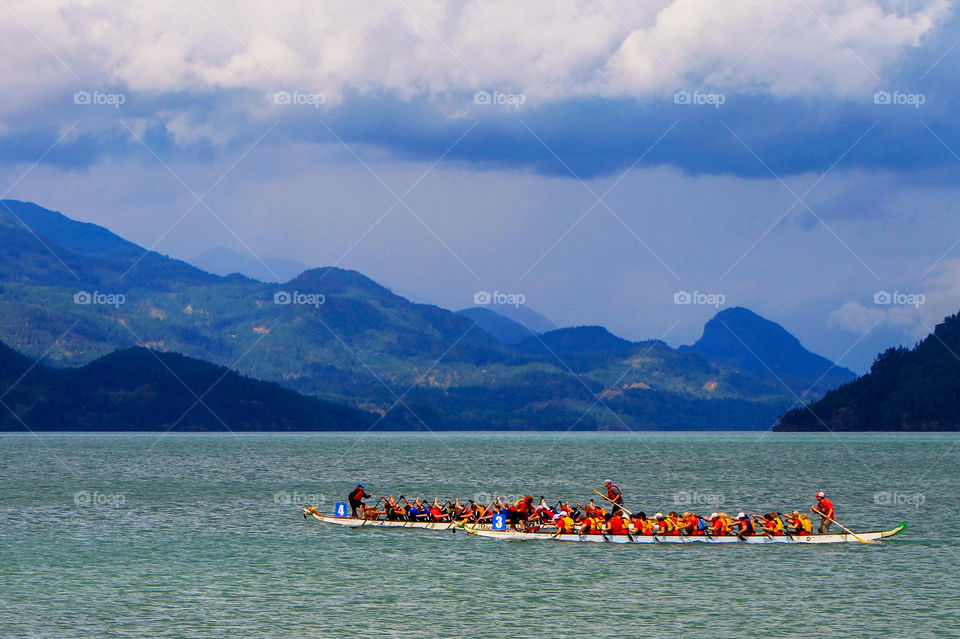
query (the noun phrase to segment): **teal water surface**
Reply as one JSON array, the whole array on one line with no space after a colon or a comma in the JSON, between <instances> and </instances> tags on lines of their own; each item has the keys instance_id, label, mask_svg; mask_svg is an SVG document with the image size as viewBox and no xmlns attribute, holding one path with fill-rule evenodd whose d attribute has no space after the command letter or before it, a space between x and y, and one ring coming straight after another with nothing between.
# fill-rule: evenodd
<instances>
[{"instance_id":1,"label":"teal water surface","mask_svg":"<svg viewBox=\"0 0 960 639\"><path fill-rule=\"evenodd\" d=\"M548 637L586 635L593 637L788 636L959 636L960 620L958 517L960 510L960 439L957 435L707 434L494 434L442 434L4 435L0 444L0 637ZM620 545L491 541L459 533L379 529L348 530L302 519L299 504L315 504L328 512L358 480L377 493L469 498L528 494L585 502L606 477L620 484L630 509L764 512L810 506L814 491L825 489L835 500L838 520L858 530L887 529L908 518L908 532L879 544L805 545Z\"/></svg>"}]
</instances>

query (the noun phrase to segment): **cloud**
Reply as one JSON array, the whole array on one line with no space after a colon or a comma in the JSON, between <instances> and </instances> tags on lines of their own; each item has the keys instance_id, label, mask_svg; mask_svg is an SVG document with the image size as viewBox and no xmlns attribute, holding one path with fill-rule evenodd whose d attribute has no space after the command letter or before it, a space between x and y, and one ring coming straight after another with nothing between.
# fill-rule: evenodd
<instances>
[{"instance_id":1,"label":"cloud","mask_svg":"<svg viewBox=\"0 0 960 639\"><path fill-rule=\"evenodd\" d=\"M143 149L129 133L135 122L156 154L170 161L181 154L236 154L275 124L267 143L345 143L379 149L397 157L431 162L446 152L453 162L587 178L623 170L645 154L642 165L673 165L691 174L731 174L754 177L824 171L843 155L843 166L911 171L949 165L955 160L930 131L952 148L960 147L960 132L951 109L959 97L950 58L932 64L950 48L942 35L958 24L947 0L922 0L906 5L864 0L755 1L664 0L648 3L576 0L485 1L413 0L342 4L328 0L288 3L283 11L257 3L179 1L141 5L101 0L83 2L10 2L14 18L0 26L5 55L0 57L0 75L7 99L0 104L0 144L20 146L0 154L7 161L32 161L57 140L57 133L75 122L84 153L59 150L44 160L66 166ZM924 110L873 103L873 91L924 91ZM71 99L76 91L119 93L126 99L121 108L79 107ZM722 94L723 107L675 103L677 91ZM322 105L273 103L277 91L322 96ZM523 104L475 104L476 91L523 98ZM476 121L476 128L451 150L450 145ZM876 123L870 134L848 154L856 139Z\"/></svg>"}]
</instances>

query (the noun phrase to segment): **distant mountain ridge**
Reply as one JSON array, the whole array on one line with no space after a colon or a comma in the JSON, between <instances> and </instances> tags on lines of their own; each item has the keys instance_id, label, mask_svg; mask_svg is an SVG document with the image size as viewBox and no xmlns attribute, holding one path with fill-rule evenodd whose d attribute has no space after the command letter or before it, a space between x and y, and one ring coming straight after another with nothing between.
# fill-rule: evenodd
<instances>
[{"instance_id":1,"label":"distant mountain ridge","mask_svg":"<svg viewBox=\"0 0 960 639\"><path fill-rule=\"evenodd\" d=\"M261 258L248 254L243 254L228 248L220 246L206 250L189 262L201 269L211 273L224 276L237 273L258 281L267 282L282 282L291 280L311 267L294 260L265 256Z\"/></svg>"},{"instance_id":2,"label":"distant mountain ridge","mask_svg":"<svg viewBox=\"0 0 960 639\"><path fill-rule=\"evenodd\" d=\"M784 381L807 380L818 395L858 377L853 371L837 365L826 358L808 351L799 340L780 325L742 307L735 307L719 311L705 326L703 335L694 345L680 347L698 353L711 362L763 374L770 372L777 376L784 377Z\"/></svg>"},{"instance_id":3,"label":"distant mountain ridge","mask_svg":"<svg viewBox=\"0 0 960 639\"><path fill-rule=\"evenodd\" d=\"M960 315L952 315L936 326L934 332L911 349L900 347L889 349L878 356L867 374L828 393L824 397L808 406L796 408L782 415L775 431L960 431L960 360L956 357L960 350Z\"/></svg>"},{"instance_id":4,"label":"distant mountain ridge","mask_svg":"<svg viewBox=\"0 0 960 639\"><path fill-rule=\"evenodd\" d=\"M0 430L13 431L78 430L133 431L228 431L357 430L369 428L375 421L375 416L355 409L304 396L273 383L249 379L215 365L170 353L156 353L143 348L133 348L113 353L80 368L48 368L0 343L0 382L9 390L3 399L9 409L0 414Z\"/></svg>"},{"instance_id":5,"label":"distant mountain ridge","mask_svg":"<svg viewBox=\"0 0 960 639\"><path fill-rule=\"evenodd\" d=\"M134 245L99 227L86 225L28 203L5 201L0 213L0 338L25 353L60 366L82 366L111 353L138 345L231 367L246 376L275 382L295 391L385 416L385 423L420 429L485 429L764 428L790 405L795 397L768 374L712 363L696 352L673 349L662 342L629 342L597 326L541 331L526 327L527 337L515 345L501 343L481 327L478 320L427 304L415 304L355 271L331 267L310 269L282 284L260 282L241 275L221 277ZM124 302L113 306L91 303L91 293L123 293ZM806 390L806 380L784 377L791 388ZM33 233L6 210L21 214Z\"/></svg>"}]
</instances>

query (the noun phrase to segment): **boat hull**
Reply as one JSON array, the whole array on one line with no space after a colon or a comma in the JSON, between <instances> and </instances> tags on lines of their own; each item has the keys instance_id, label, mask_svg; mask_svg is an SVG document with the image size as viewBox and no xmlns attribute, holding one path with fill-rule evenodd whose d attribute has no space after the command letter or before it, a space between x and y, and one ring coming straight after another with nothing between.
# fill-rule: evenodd
<instances>
[{"instance_id":1,"label":"boat hull","mask_svg":"<svg viewBox=\"0 0 960 639\"><path fill-rule=\"evenodd\" d=\"M455 530L462 527L458 522L421 522L378 520L369 520L350 517L336 517L322 514L305 509L304 513L322 522L352 528L370 528L381 527L435 530ZM489 529L489 525L480 525L472 524L471 526L477 530Z\"/></svg>"},{"instance_id":2,"label":"boat hull","mask_svg":"<svg viewBox=\"0 0 960 639\"><path fill-rule=\"evenodd\" d=\"M738 543L755 544L788 543L819 544L878 541L895 535L907 528L907 522L903 522L889 531L876 531L852 534L770 535L742 536L730 535L710 536L702 535L688 536L638 535L628 536L624 535L570 534L555 535L547 532L527 532L486 530L468 526L464 527L469 533L486 538L515 541L530 541L535 540L548 541L638 544L687 543Z\"/></svg>"}]
</instances>

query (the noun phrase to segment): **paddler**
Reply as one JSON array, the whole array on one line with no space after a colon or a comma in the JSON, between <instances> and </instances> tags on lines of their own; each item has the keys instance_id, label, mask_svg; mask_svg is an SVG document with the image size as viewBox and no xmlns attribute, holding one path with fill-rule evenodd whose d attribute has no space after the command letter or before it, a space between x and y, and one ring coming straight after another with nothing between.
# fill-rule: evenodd
<instances>
[{"instance_id":1,"label":"paddler","mask_svg":"<svg viewBox=\"0 0 960 639\"><path fill-rule=\"evenodd\" d=\"M671 511L668 515L666 519L668 527L668 534L675 535L682 535L682 526L679 514L675 511Z\"/></svg>"},{"instance_id":2,"label":"paddler","mask_svg":"<svg viewBox=\"0 0 960 639\"><path fill-rule=\"evenodd\" d=\"M632 522L635 534L644 535L652 535L654 532L653 524L646 516L645 512L641 511L633 515Z\"/></svg>"},{"instance_id":3,"label":"paddler","mask_svg":"<svg viewBox=\"0 0 960 639\"><path fill-rule=\"evenodd\" d=\"M616 535L628 535L629 533L623 518L622 511L615 507L612 513L606 521L606 529L609 534Z\"/></svg>"},{"instance_id":4,"label":"paddler","mask_svg":"<svg viewBox=\"0 0 960 639\"><path fill-rule=\"evenodd\" d=\"M703 528L700 517L697 514L688 512L683 512L682 517L683 533L690 535L698 535L703 534Z\"/></svg>"},{"instance_id":5,"label":"paddler","mask_svg":"<svg viewBox=\"0 0 960 639\"><path fill-rule=\"evenodd\" d=\"M517 525L524 522L532 516L534 511L533 500L533 496L527 495L521 499L516 501L513 505L508 508L508 520L512 527L517 530Z\"/></svg>"},{"instance_id":6,"label":"paddler","mask_svg":"<svg viewBox=\"0 0 960 639\"><path fill-rule=\"evenodd\" d=\"M587 514L581 525L579 532L580 535L589 534L601 534L601 524L596 515L591 514Z\"/></svg>"},{"instance_id":7,"label":"paddler","mask_svg":"<svg viewBox=\"0 0 960 639\"><path fill-rule=\"evenodd\" d=\"M406 511L402 506L398 505L393 495L388 495L385 500L385 518L388 520L403 520L406 516Z\"/></svg>"},{"instance_id":8,"label":"paddler","mask_svg":"<svg viewBox=\"0 0 960 639\"><path fill-rule=\"evenodd\" d=\"M743 536L756 534L756 524L744 512L740 512L737 516L739 527L737 531L739 535Z\"/></svg>"},{"instance_id":9,"label":"paddler","mask_svg":"<svg viewBox=\"0 0 960 639\"><path fill-rule=\"evenodd\" d=\"M831 500L828 499L823 491L818 491L815 496L818 503L811 507L811 511L819 513L821 518L818 530L819 535L828 533L832 523L831 519L835 519L834 512L834 506Z\"/></svg>"},{"instance_id":10,"label":"paddler","mask_svg":"<svg viewBox=\"0 0 960 639\"><path fill-rule=\"evenodd\" d=\"M607 491L608 498L613 505L612 513L616 513L622 510L624 504L621 490L609 479L602 482Z\"/></svg>"},{"instance_id":11,"label":"paddler","mask_svg":"<svg viewBox=\"0 0 960 639\"><path fill-rule=\"evenodd\" d=\"M447 515L442 508L439 502L439 498L435 497L434 502L428 510L428 513L431 519L435 522L441 522L448 521Z\"/></svg>"},{"instance_id":12,"label":"paddler","mask_svg":"<svg viewBox=\"0 0 960 639\"><path fill-rule=\"evenodd\" d=\"M790 513L789 524L792 528L794 534L801 535L808 535L812 533L812 523L807 515L795 510Z\"/></svg>"},{"instance_id":13,"label":"paddler","mask_svg":"<svg viewBox=\"0 0 960 639\"><path fill-rule=\"evenodd\" d=\"M764 515L763 518L763 524L762 531L769 535L783 535L784 527L782 522L776 514L771 512Z\"/></svg>"},{"instance_id":14,"label":"paddler","mask_svg":"<svg viewBox=\"0 0 960 639\"><path fill-rule=\"evenodd\" d=\"M351 517L358 518L358 508L362 519L365 506L362 500L365 498L370 498L374 496L374 493L367 494L364 489L364 484L359 482L348 497L348 501L351 508Z\"/></svg>"},{"instance_id":15,"label":"paddler","mask_svg":"<svg viewBox=\"0 0 960 639\"><path fill-rule=\"evenodd\" d=\"M574 533L575 527L575 520L565 511L561 511L557 516L557 518L554 522L557 528L557 535L562 534L569 534Z\"/></svg>"}]
</instances>

